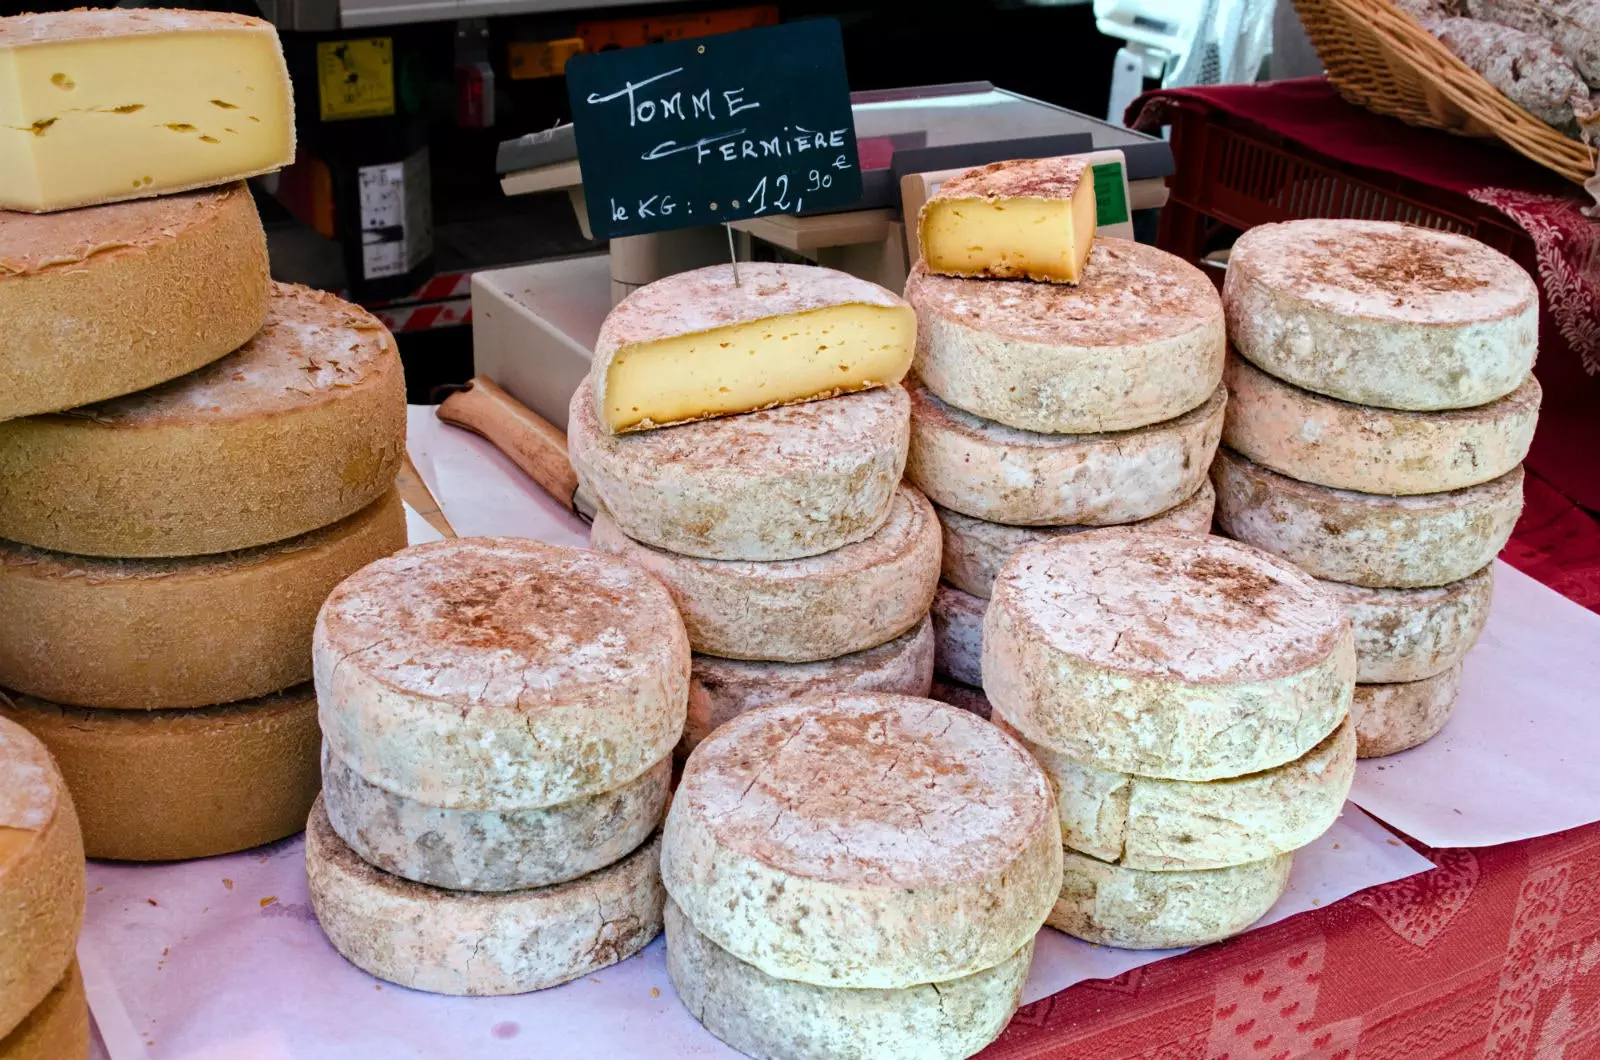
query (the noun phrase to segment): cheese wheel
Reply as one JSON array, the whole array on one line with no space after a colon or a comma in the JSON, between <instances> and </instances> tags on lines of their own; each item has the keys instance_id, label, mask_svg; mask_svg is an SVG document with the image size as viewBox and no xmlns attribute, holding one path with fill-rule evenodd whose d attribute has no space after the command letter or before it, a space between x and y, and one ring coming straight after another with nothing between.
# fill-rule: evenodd
<instances>
[{"instance_id":1,"label":"cheese wheel","mask_svg":"<svg viewBox=\"0 0 1600 1060\"><path fill-rule=\"evenodd\" d=\"M200 368L246 343L267 318L271 287L265 235L249 190L240 183L224 188L45 215L0 212L0 335L0 420L67 409L142 390Z\"/></svg>"},{"instance_id":2,"label":"cheese wheel","mask_svg":"<svg viewBox=\"0 0 1600 1060\"><path fill-rule=\"evenodd\" d=\"M1225 376L1229 399L1222 440L1235 451L1268 468L1304 482L1376 494L1405 495L1445 492L1489 481L1519 466L1531 446L1542 395L1540 385L1531 374L1509 395L1479 407L1435 412L1412 412L1360 406L1293 387L1270 376L1236 355L1230 355Z\"/></svg>"},{"instance_id":3,"label":"cheese wheel","mask_svg":"<svg viewBox=\"0 0 1600 1060\"><path fill-rule=\"evenodd\" d=\"M937 519L929 502L915 489L900 487L886 523L869 538L821 556L778 562L717 561L692 558L656 549L628 538L605 512L596 513L590 546L599 551L618 555L652 574L671 592L695 652L731 659L796 663L813 662L867 650L899 637L919 623L928 612L939 576L940 542Z\"/></svg>"},{"instance_id":4,"label":"cheese wheel","mask_svg":"<svg viewBox=\"0 0 1600 1060\"><path fill-rule=\"evenodd\" d=\"M913 267L905 292L919 319L913 370L937 397L974 415L1023 430L1044 433L1093 433L1125 430L1170 420L1207 402L1220 381L1226 346L1221 302L1211 281L1196 267L1155 247L1118 239L1096 237L1079 286L934 276L921 261Z\"/></svg>"},{"instance_id":5,"label":"cheese wheel","mask_svg":"<svg viewBox=\"0 0 1600 1060\"><path fill-rule=\"evenodd\" d=\"M936 678L929 693L930 698L967 711L988 721L991 714L990 706L981 689L942 680Z\"/></svg>"},{"instance_id":6,"label":"cheese wheel","mask_svg":"<svg viewBox=\"0 0 1600 1060\"><path fill-rule=\"evenodd\" d=\"M995 577L1012 556L1026 548L1093 528L1081 525L1053 527L1012 526L981 520L935 505L942 532L942 574L946 582L972 595L988 598ZM1208 479L1202 478L1198 487L1189 498L1155 516L1129 524L1130 528L1149 531L1206 534L1211 528L1216 495Z\"/></svg>"},{"instance_id":7,"label":"cheese wheel","mask_svg":"<svg viewBox=\"0 0 1600 1060\"><path fill-rule=\"evenodd\" d=\"M754 1060L955 1060L973 1055L1000 1035L1016 1010L1030 968L1034 945L1031 938L1019 951L995 967L942 983L891 989L839 989L779 979L741 961L695 929L669 897L664 916L668 973L683 1005L711 1034Z\"/></svg>"},{"instance_id":8,"label":"cheese wheel","mask_svg":"<svg viewBox=\"0 0 1600 1060\"><path fill-rule=\"evenodd\" d=\"M688 641L667 592L642 570L608 556L516 538L462 538L414 546L365 568L333 590L319 615L313 640L313 661L323 730L332 752L368 782L431 807L462 810L531 810L615 790L669 756L683 731L690 663Z\"/></svg>"},{"instance_id":9,"label":"cheese wheel","mask_svg":"<svg viewBox=\"0 0 1600 1060\"><path fill-rule=\"evenodd\" d=\"M0 538L61 552L110 557L169 557L226 552L280 541L335 523L373 502L392 487L405 452L405 384L395 341L375 317L331 295L295 285L275 284L268 321L253 340L218 362L151 390L63 414L0 423Z\"/></svg>"},{"instance_id":10,"label":"cheese wheel","mask_svg":"<svg viewBox=\"0 0 1600 1060\"><path fill-rule=\"evenodd\" d=\"M1204 781L1239 776L1289 763L1322 742L1348 713L1355 669L1352 634L1343 610L1304 573L1266 553L1220 538L1117 530L1074 535L1017 554L996 579L982 634L984 687L995 713L1037 745L1104 769L1175 780Z\"/></svg>"},{"instance_id":11,"label":"cheese wheel","mask_svg":"<svg viewBox=\"0 0 1600 1060\"><path fill-rule=\"evenodd\" d=\"M1439 410L1478 406L1510 394L1522 384L1532 368L1537 343L1538 291L1531 277L1510 258L1466 236L1383 221L1312 219L1257 226L1243 234L1232 247L1223 293L1229 335L1243 356L1271 375L1305 389L1358 404L1406 410Z\"/></svg>"},{"instance_id":12,"label":"cheese wheel","mask_svg":"<svg viewBox=\"0 0 1600 1060\"><path fill-rule=\"evenodd\" d=\"M394 491L335 525L278 544L217 556L143 560L102 559L65 555L0 541L0 685L59 703L103 708L150 709L210 706L269 694L311 679L311 634L321 602L342 579L370 562L406 546L405 512L398 493Z\"/></svg>"},{"instance_id":13,"label":"cheese wheel","mask_svg":"<svg viewBox=\"0 0 1600 1060\"><path fill-rule=\"evenodd\" d=\"M1414 682L1357 685L1350 714L1356 725L1359 758L1373 758L1394 754L1422 744L1440 732L1449 721L1459 692L1462 667L1458 664L1434 676Z\"/></svg>"},{"instance_id":14,"label":"cheese wheel","mask_svg":"<svg viewBox=\"0 0 1600 1060\"><path fill-rule=\"evenodd\" d=\"M668 892L694 927L735 957L774 977L830 987L896 988L960 978L1001 964L1024 946L1041 925L1059 887L1060 831L1049 780L1021 745L974 715L930 700L884 695L817 696L761 708L732 719L697 748L686 764L663 831L662 874Z\"/></svg>"},{"instance_id":15,"label":"cheese wheel","mask_svg":"<svg viewBox=\"0 0 1600 1060\"><path fill-rule=\"evenodd\" d=\"M629 537L661 549L706 559L772 561L817 555L862 540L878 530L886 518L905 465L909 430L909 401L897 384L853 395L682 425L674 429L615 435L604 431L595 415L591 382L586 379L572 397L568 429L568 454L582 486Z\"/></svg>"},{"instance_id":16,"label":"cheese wheel","mask_svg":"<svg viewBox=\"0 0 1600 1060\"><path fill-rule=\"evenodd\" d=\"M1322 835L1338 818L1353 781L1358 748L1355 726L1348 718L1327 738L1302 757L1286 765L1239 777L1199 783L1148 778L1103 769L1038 746L1000 722L1027 747L1056 783L1065 847L1131 869L1168 871L1213 869L1263 860L1300 849Z\"/></svg>"},{"instance_id":17,"label":"cheese wheel","mask_svg":"<svg viewBox=\"0 0 1600 1060\"><path fill-rule=\"evenodd\" d=\"M492 894L439 890L385 873L362 861L333 831L319 798L306 823L306 871L312 907L328 940L343 957L371 975L409 988L439 994L482 996L518 994L558 985L616 963L638 952L660 933L664 896L658 866L659 834L613 865L568 882L543 888Z\"/></svg>"},{"instance_id":18,"label":"cheese wheel","mask_svg":"<svg viewBox=\"0 0 1600 1060\"><path fill-rule=\"evenodd\" d=\"M1520 466L1488 483L1445 493L1390 497L1305 484L1269 470L1223 447L1211 468L1217 495L1217 522L1223 533L1287 559L1317 578L1376 588L1416 588L1440 586L1460 580L1488 565L1507 542L1523 507L1523 472Z\"/></svg>"},{"instance_id":19,"label":"cheese wheel","mask_svg":"<svg viewBox=\"0 0 1600 1060\"><path fill-rule=\"evenodd\" d=\"M1128 949L1162 949L1201 946L1239 934L1266 914L1287 888L1294 855L1286 853L1267 860L1223 868L1198 871L1151 872L1108 864L1069 850L1064 858L1063 887L1048 921L1048 925L1090 943Z\"/></svg>"},{"instance_id":20,"label":"cheese wheel","mask_svg":"<svg viewBox=\"0 0 1600 1060\"><path fill-rule=\"evenodd\" d=\"M692 661L687 721L680 750L687 753L725 722L758 706L817 694L884 693L922 697L928 694L935 666L935 638L933 622L926 617L908 632L880 646L832 659L809 663L748 662L695 654Z\"/></svg>"},{"instance_id":21,"label":"cheese wheel","mask_svg":"<svg viewBox=\"0 0 1600 1060\"><path fill-rule=\"evenodd\" d=\"M983 619L989 601L940 582L930 611L935 635L935 671L939 676L973 687L982 687L981 664Z\"/></svg>"},{"instance_id":22,"label":"cheese wheel","mask_svg":"<svg viewBox=\"0 0 1600 1060\"><path fill-rule=\"evenodd\" d=\"M1318 583L1341 603L1352 623L1355 639L1358 683L1386 683L1419 681L1441 673L1458 664L1476 642L1488 619L1493 591L1493 564L1461 580L1437 588L1403 589L1369 588L1328 581Z\"/></svg>"},{"instance_id":23,"label":"cheese wheel","mask_svg":"<svg viewBox=\"0 0 1600 1060\"><path fill-rule=\"evenodd\" d=\"M46 996L10 1034L0 1039L0 1060L87 1060L90 1044L90 1015L84 986L78 966L75 960L61 979Z\"/></svg>"},{"instance_id":24,"label":"cheese wheel","mask_svg":"<svg viewBox=\"0 0 1600 1060\"><path fill-rule=\"evenodd\" d=\"M911 399L911 443L905 474L938 505L986 521L1016 525L1118 525L1159 515L1193 495L1204 478L1222 433L1226 391L1219 385L1205 404L1170 421L1123 432L1104 434L1035 434L977 418L943 402L915 380L907 380Z\"/></svg>"},{"instance_id":25,"label":"cheese wheel","mask_svg":"<svg viewBox=\"0 0 1600 1060\"><path fill-rule=\"evenodd\" d=\"M485 892L521 890L564 882L612 864L639 846L662 823L672 775L672 757L665 757L638 777L611 791L585 796L560 805L512 811L437 808L388 791L367 780L324 746L322 757L322 799L332 828L366 863L401 878L444 889Z\"/></svg>"},{"instance_id":26,"label":"cheese wheel","mask_svg":"<svg viewBox=\"0 0 1600 1060\"><path fill-rule=\"evenodd\" d=\"M89 857L136 861L184 860L232 852L279 840L300 830L319 783L316 701L311 686L305 684L278 695L210 708L144 712L83 710L21 696L10 708L0 701L0 713L26 727L48 747L60 765L82 823L84 849Z\"/></svg>"},{"instance_id":27,"label":"cheese wheel","mask_svg":"<svg viewBox=\"0 0 1600 1060\"><path fill-rule=\"evenodd\" d=\"M0 716L0 1040L11 1034L46 997L71 964L84 911L85 887L84 849L78 819L64 779L44 745L8 717ZM0 695L0 709L9 701Z\"/></svg>"}]
</instances>

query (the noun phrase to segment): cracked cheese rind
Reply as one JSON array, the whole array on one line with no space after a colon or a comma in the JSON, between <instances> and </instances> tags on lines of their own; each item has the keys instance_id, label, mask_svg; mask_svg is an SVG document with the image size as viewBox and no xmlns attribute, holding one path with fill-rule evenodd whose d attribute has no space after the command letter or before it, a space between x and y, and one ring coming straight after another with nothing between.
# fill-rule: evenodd
<instances>
[{"instance_id":1,"label":"cracked cheese rind","mask_svg":"<svg viewBox=\"0 0 1600 1060\"><path fill-rule=\"evenodd\" d=\"M77 815L64 778L44 744L8 717L0 715L0 1040L5 1040L51 992L72 962L84 912L85 886L84 848ZM0 709L9 701L0 695Z\"/></svg>"},{"instance_id":2,"label":"cracked cheese rind","mask_svg":"<svg viewBox=\"0 0 1600 1060\"><path fill-rule=\"evenodd\" d=\"M311 679L311 633L322 601L340 581L368 563L406 547L404 505L394 490L343 521L284 542L225 555L148 560L101 559L60 554L0 541L0 685L64 705L143 710L203 707L267 695Z\"/></svg>"},{"instance_id":3,"label":"cracked cheese rind","mask_svg":"<svg viewBox=\"0 0 1600 1060\"><path fill-rule=\"evenodd\" d=\"M749 262L739 264L737 282L731 267L715 266L672 275L637 290L616 306L601 325L591 371L596 416L603 430L612 433L648 429L819 399L899 382L909 368L916 332L916 315L902 299L877 285L835 270L806 265Z\"/></svg>"},{"instance_id":4,"label":"cracked cheese rind","mask_svg":"<svg viewBox=\"0 0 1600 1060\"><path fill-rule=\"evenodd\" d=\"M322 291L276 283L267 324L245 347L204 368L151 390L65 413L0 423L0 537L53 551L95 556L151 558L213 554L278 542L335 523L377 500L392 488L405 452L405 385L398 349L386 328L367 312Z\"/></svg>"},{"instance_id":5,"label":"cracked cheese rind","mask_svg":"<svg viewBox=\"0 0 1600 1060\"><path fill-rule=\"evenodd\" d=\"M603 510L595 516L590 547L622 557L653 575L669 590L682 618L694 652L726 658L789 663L813 662L867 650L899 637L924 619L933 597L940 566L939 528L931 504L912 487L899 488L888 521L871 537L820 556L777 562L720 561L691 558L659 550L629 539Z\"/></svg>"},{"instance_id":6,"label":"cracked cheese rind","mask_svg":"<svg viewBox=\"0 0 1600 1060\"><path fill-rule=\"evenodd\" d=\"M1056 784L1065 847L1131 869L1167 871L1213 869L1263 860L1299 849L1322 835L1338 818L1353 781L1357 751L1356 727L1348 718L1327 738L1302 757L1286 765L1239 777L1198 783L1150 778L1111 771L1058 754L1031 742L1000 722L1030 750Z\"/></svg>"},{"instance_id":7,"label":"cracked cheese rind","mask_svg":"<svg viewBox=\"0 0 1600 1060\"><path fill-rule=\"evenodd\" d=\"M1000 1035L1016 1010L1031 963L1033 939L999 965L956 980L892 989L837 989L776 978L740 960L697 931L669 897L664 913L668 972L678 996L690 1013L716 1037L754 1060L958 1060L973 1055Z\"/></svg>"},{"instance_id":8,"label":"cracked cheese rind","mask_svg":"<svg viewBox=\"0 0 1600 1060\"><path fill-rule=\"evenodd\" d=\"M501 892L559 884L612 864L636 848L661 825L668 797L672 771L671 756L665 757L636 778L615 789L554 806L512 811L439 808L387 791L361 776L324 745L322 755L322 800L333 829L362 860L390 874L430 886L458 891Z\"/></svg>"},{"instance_id":9,"label":"cracked cheese rind","mask_svg":"<svg viewBox=\"0 0 1600 1060\"><path fill-rule=\"evenodd\" d=\"M1407 683L1357 685L1351 711L1357 730L1358 756L1362 758L1382 757L1418 746L1439 733L1450 720L1459 691L1462 666L1458 664L1429 678Z\"/></svg>"},{"instance_id":10,"label":"cracked cheese rind","mask_svg":"<svg viewBox=\"0 0 1600 1060\"><path fill-rule=\"evenodd\" d=\"M1229 335L1241 354L1263 371L1303 389L1356 404L1415 411L1470 408L1511 394L1524 382L1533 366L1537 342L1538 294L1532 278L1510 258L1466 236L1381 221L1311 219L1257 226L1240 237L1231 251L1223 293Z\"/></svg>"},{"instance_id":11,"label":"cracked cheese rind","mask_svg":"<svg viewBox=\"0 0 1600 1060\"><path fill-rule=\"evenodd\" d=\"M694 927L732 955L774 977L829 987L898 988L959 978L1002 964L1038 931L1059 887L1061 845L1058 819L1048 778L1019 744L973 714L931 700L883 695L814 697L752 710L723 726L691 754L669 811L663 839L662 874L668 892Z\"/></svg>"},{"instance_id":12,"label":"cracked cheese rind","mask_svg":"<svg viewBox=\"0 0 1600 1060\"><path fill-rule=\"evenodd\" d=\"M1034 545L1094 528L1083 525L1051 527L1015 526L994 523L978 519L935 505L941 527L943 547L942 574L945 581L967 593L987 599L1000 568L1016 553ZM1128 525L1130 529L1160 532L1207 534L1211 529L1216 495L1208 479L1202 478L1198 488L1185 500L1161 513Z\"/></svg>"},{"instance_id":13,"label":"cracked cheese rind","mask_svg":"<svg viewBox=\"0 0 1600 1060\"><path fill-rule=\"evenodd\" d=\"M865 539L885 521L905 466L909 429L909 402L902 387L891 385L852 395L681 425L675 429L614 435L604 432L594 412L592 384L586 379L572 397L568 431L569 456L580 483L628 536L657 548L704 559L774 561L817 555Z\"/></svg>"},{"instance_id":14,"label":"cracked cheese rind","mask_svg":"<svg viewBox=\"0 0 1600 1060\"><path fill-rule=\"evenodd\" d=\"M90 1015L82 978L75 960L42 1001L7 1035L0 1037L0 1060L87 1060L90 1046Z\"/></svg>"},{"instance_id":15,"label":"cracked cheese rind","mask_svg":"<svg viewBox=\"0 0 1600 1060\"><path fill-rule=\"evenodd\" d=\"M1290 853L1248 864L1200 871L1146 871L1108 864L1070 850L1064 858L1063 887L1048 921L1049 926L1091 943L1129 949L1162 949L1200 946L1236 935L1264 916L1287 888L1293 857Z\"/></svg>"},{"instance_id":16,"label":"cracked cheese rind","mask_svg":"<svg viewBox=\"0 0 1600 1060\"><path fill-rule=\"evenodd\" d=\"M938 398L974 415L1029 432L1083 434L1125 430L1170 420L1205 403L1220 383L1226 346L1222 306L1214 285L1195 266L1153 247L1110 238L1096 240L1080 286L959 279L932 275L921 261L913 269L905 292L918 317L915 372Z\"/></svg>"},{"instance_id":17,"label":"cracked cheese rind","mask_svg":"<svg viewBox=\"0 0 1600 1060\"><path fill-rule=\"evenodd\" d=\"M1217 495L1217 522L1223 533L1289 560L1317 578L1375 588L1418 588L1440 586L1460 580L1490 564L1507 541L1523 508L1523 472L1520 466L1487 483L1445 493L1392 497L1336 489L1304 483L1266 469L1223 447L1218 450L1211 472Z\"/></svg>"},{"instance_id":18,"label":"cracked cheese rind","mask_svg":"<svg viewBox=\"0 0 1600 1060\"><path fill-rule=\"evenodd\" d=\"M1069 284L1080 283L1094 239L1097 215L1093 175L1086 161L1069 157L1000 161L976 168L944 182L922 207L917 223L922 257L931 272L948 276L1030 280Z\"/></svg>"},{"instance_id":19,"label":"cracked cheese rind","mask_svg":"<svg viewBox=\"0 0 1600 1060\"><path fill-rule=\"evenodd\" d=\"M48 211L161 195L234 181L290 165L295 155L294 103L286 66L275 28L264 20L241 15L195 11L80 9L0 18L0 81L9 89L0 95L0 210Z\"/></svg>"},{"instance_id":20,"label":"cracked cheese rind","mask_svg":"<svg viewBox=\"0 0 1600 1060\"><path fill-rule=\"evenodd\" d=\"M1069 536L1019 553L1003 568L994 585L983 628L983 686L996 714L1035 744L1108 770L1174 780L1205 781L1234 777L1287 764L1311 750L1332 732L1348 712L1356 665L1350 624L1339 605L1298 569L1262 551L1216 537L1109 530Z\"/></svg>"},{"instance_id":21,"label":"cracked cheese rind","mask_svg":"<svg viewBox=\"0 0 1600 1060\"><path fill-rule=\"evenodd\" d=\"M1445 492L1489 481L1518 467L1531 445L1543 391L1531 373L1511 394L1480 407L1436 412L1410 412L1361 406L1311 393L1275 379L1236 355L1230 355L1225 376L1230 398L1222 439L1231 449L1268 468L1304 482L1374 494L1405 495Z\"/></svg>"},{"instance_id":22,"label":"cracked cheese rind","mask_svg":"<svg viewBox=\"0 0 1600 1060\"><path fill-rule=\"evenodd\" d=\"M56 756L82 822L83 845L88 857L135 861L183 860L234 852L284 838L300 830L319 783L316 702L309 684L272 696L209 708L162 711L82 710L21 696L10 706L0 699L0 714L31 730Z\"/></svg>"},{"instance_id":23,"label":"cracked cheese rind","mask_svg":"<svg viewBox=\"0 0 1600 1060\"><path fill-rule=\"evenodd\" d=\"M695 655L692 660L688 715L680 751L686 754L724 723L756 707L817 694L883 693L923 697L929 693L934 671L935 637L933 622L926 617L908 632L880 646L836 658L807 663L754 662Z\"/></svg>"},{"instance_id":24,"label":"cracked cheese rind","mask_svg":"<svg viewBox=\"0 0 1600 1060\"><path fill-rule=\"evenodd\" d=\"M981 419L940 400L914 379L908 382L911 404L911 439L906 474L935 504L989 522L1026 526L1119 525L1155 517L1193 495L1205 476L1222 433L1226 391L1219 385L1204 404L1170 421L1127 431L1102 434L1037 434Z\"/></svg>"},{"instance_id":25,"label":"cracked cheese rind","mask_svg":"<svg viewBox=\"0 0 1600 1060\"><path fill-rule=\"evenodd\" d=\"M935 671L938 676L972 687L981 687L981 644L984 615L988 601L941 582L938 587L930 612L935 635Z\"/></svg>"},{"instance_id":26,"label":"cracked cheese rind","mask_svg":"<svg viewBox=\"0 0 1600 1060\"><path fill-rule=\"evenodd\" d=\"M252 197L243 183L224 188L54 215L0 214L0 335L0 421L68 409L142 390L205 366L244 344L265 322L272 297L265 238Z\"/></svg>"},{"instance_id":27,"label":"cracked cheese rind","mask_svg":"<svg viewBox=\"0 0 1600 1060\"><path fill-rule=\"evenodd\" d=\"M1405 589L1370 588L1328 581L1318 583L1341 603L1351 620L1355 636L1358 683L1416 682L1439 674L1458 664L1478 639L1488 619L1493 591L1493 564L1463 579L1437 588Z\"/></svg>"},{"instance_id":28,"label":"cracked cheese rind","mask_svg":"<svg viewBox=\"0 0 1600 1060\"><path fill-rule=\"evenodd\" d=\"M658 866L660 838L657 834L615 864L570 881L547 887L490 894L437 889L387 874L361 860L334 832L319 798L306 823L306 871L312 907L326 936L343 957L371 975L412 989L460 996L496 996L524 993L559 985L616 963L638 952L660 933L664 896Z\"/></svg>"},{"instance_id":29,"label":"cracked cheese rind","mask_svg":"<svg viewBox=\"0 0 1600 1060\"><path fill-rule=\"evenodd\" d=\"M609 556L514 538L462 538L414 546L363 569L336 588L322 608L313 638L313 663L324 736L332 752L368 782L425 805L456 810L532 810L614 790L644 773L670 754L682 734L690 666L688 640L667 591L643 570Z\"/></svg>"}]
</instances>

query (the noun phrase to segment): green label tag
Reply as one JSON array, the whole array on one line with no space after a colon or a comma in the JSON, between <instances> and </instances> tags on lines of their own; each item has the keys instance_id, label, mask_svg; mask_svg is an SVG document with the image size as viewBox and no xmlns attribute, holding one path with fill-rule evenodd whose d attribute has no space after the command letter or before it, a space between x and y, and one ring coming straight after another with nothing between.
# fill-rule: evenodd
<instances>
[{"instance_id":1,"label":"green label tag","mask_svg":"<svg viewBox=\"0 0 1600 1060\"><path fill-rule=\"evenodd\" d=\"M1097 226L1104 226L1125 223L1130 220L1123 179L1122 164L1115 162L1109 162L1092 166L1097 208Z\"/></svg>"}]
</instances>

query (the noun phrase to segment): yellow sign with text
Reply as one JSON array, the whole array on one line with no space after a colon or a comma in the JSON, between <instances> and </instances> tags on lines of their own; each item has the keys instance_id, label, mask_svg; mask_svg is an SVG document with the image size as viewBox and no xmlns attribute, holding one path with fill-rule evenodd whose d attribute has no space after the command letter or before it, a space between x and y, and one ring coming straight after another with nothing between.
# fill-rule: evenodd
<instances>
[{"instance_id":1,"label":"yellow sign with text","mask_svg":"<svg viewBox=\"0 0 1600 1060\"><path fill-rule=\"evenodd\" d=\"M387 116L395 113L395 87L392 37L377 37L361 39L319 42L317 46L320 116L323 121Z\"/></svg>"}]
</instances>

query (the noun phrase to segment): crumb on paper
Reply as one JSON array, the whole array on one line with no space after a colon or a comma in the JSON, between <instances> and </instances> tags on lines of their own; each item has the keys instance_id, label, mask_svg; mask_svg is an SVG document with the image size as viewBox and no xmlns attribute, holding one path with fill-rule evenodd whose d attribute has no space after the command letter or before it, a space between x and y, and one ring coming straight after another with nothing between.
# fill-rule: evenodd
<instances>
[{"instance_id":1,"label":"crumb on paper","mask_svg":"<svg viewBox=\"0 0 1600 1060\"><path fill-rule=\"evenodd\" d=\"M659 988L651 987L651 994L652 998L659 998L661 993Z\"/></svg>"},{"instance_id":2,"label":"crumb on paper","mask_svg":"<svg viewBox=\"0 0 1600 1060\"><path fill-rule=\"evenodd\" d=\"M163 958L167 957L170 953L170 946L163 948L162 955Z\"/></svg>"},{"instance_id":3,"label":"crumb on paper","mask_svg":"<svg viewBox=\"0 0 1600 1060\"><path fill-rule=\"evenodd\" d=\"M590 977L590 981L596 984L601 984L601 982L598 978Z\"/></svg>"},{"instance_id":4,"label":"crumb on paper","mask_svg":"<svg viewBox=\"0 0 1600 1060\"><path fill-rule=\"evenodd\" d=\"M90 894L98 894L104 891L104 886L97 886Z\"/></svg>"},{"instance_id":5,"label":"crumb on paper","mask_svg":"<svg viewBox=\"0 0 1600 1060\"><path fill-rule=\"evenodd\" d=\"M147 898L146 900L149 905L153 907L158 907L158 902L153 898Z\"/></svg>"},{"instance_id":6,"label":"crumb on paper","mask_svg":"<svg viewBox=\"0 0 1600 1060\"><path fill-rule=\"evenodd\" d=\"M259 904L261 908L265 908L276 903L279 899L275 896L269 896L260 899Z\"/></svg>"},{"instance_id":7,"label":"crumb on paper","mask_svg":"<svg viewBox=\"0 0 1600 1060\"><path fill-rule=\"evenodd\" d=\"M1337 850L1341 849L1341 844L1337 843L1332 844L1332 849Z\"/></svg>"},{"instance_id":8,"label":"crumb on paper","mask_svg":"<svg viewBox=\"0 0 1600 1060\"><path fill-rule=\"evenodd\" d=\"M233 887L233 881L228 878L222 878L222 883L225 889L231 891Z\"/></svg>"},{"instance_id":9,"label":"crumb on paper","mask_svg":"<svg viewBox=\"0 0 1600 1060\"><path fill-rule=\"evenodd\" d=\"M1313 897L1311 900L1311 905L1314 907L1320 906L1322 904L1320 899Z\"/></svg>"},{"instance_id":10,"label":"crumb on paper","mask_svg":"<svg viewBox=\"0 0 1600 1060\"><path fill-rule=\"evenodd\" d=\"M1401 846L1401 844L1398 840L1390 838L1386 841L1388 845L1396 847Z\"/></svg>"}]
</instances>

